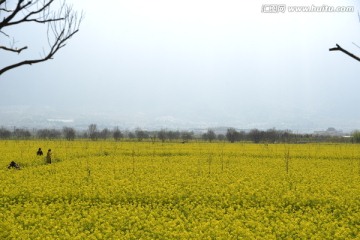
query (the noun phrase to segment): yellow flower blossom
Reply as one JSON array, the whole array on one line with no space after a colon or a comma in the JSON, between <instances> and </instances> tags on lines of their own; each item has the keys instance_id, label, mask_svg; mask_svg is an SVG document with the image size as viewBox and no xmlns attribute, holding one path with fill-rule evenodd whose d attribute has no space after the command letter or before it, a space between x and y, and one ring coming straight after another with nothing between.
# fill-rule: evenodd
<instances>
[{"instance_id":1,"label":"yellow flower blossom","mask_svg":"<svg viewBox=\"0 0 360 240\"><path fill-rule=\"evenodd\" d=\"M8 141L0 141L0 239L355 239L360 237L360 146L345 144L294 144L287 146L279 144L209 143L197 142L185 143L86 141ZM52 164L48 165L35 154L39 147L53 149ZM11 160L21 165L21 170L6 169ZM290 156L286 166L284 155L288 148Z\"/></svg>"}]
</instances>

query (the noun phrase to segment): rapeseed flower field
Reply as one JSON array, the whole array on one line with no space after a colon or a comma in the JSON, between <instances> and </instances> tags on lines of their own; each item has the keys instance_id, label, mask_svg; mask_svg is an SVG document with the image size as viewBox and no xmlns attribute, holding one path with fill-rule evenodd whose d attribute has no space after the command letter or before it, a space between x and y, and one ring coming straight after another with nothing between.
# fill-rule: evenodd
<instances>
[{"instance_id":1,"label":"rapeseed flower field","mask_svg":"<svg viewBox=\"0 0 360 240\"><path fill-rule=\"evenodd\" d=\"M360 146L353 144L283 144L213 143L195 142L185 143L89 141L85 140L72 141L0 140L0 239L360 239ZM35 155L39 147L52 150L52 164L46 164L45 157ZM6 169L11 160L21 165L21 170Z\"/></svg>"}]
</instances>

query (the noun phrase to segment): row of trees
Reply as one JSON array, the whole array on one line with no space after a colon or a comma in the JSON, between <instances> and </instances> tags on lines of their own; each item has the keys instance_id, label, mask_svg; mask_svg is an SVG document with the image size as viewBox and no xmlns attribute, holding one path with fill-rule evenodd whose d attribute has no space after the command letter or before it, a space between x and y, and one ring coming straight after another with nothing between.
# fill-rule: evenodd
<instances>
[{"instance_id":1,"label":"row of trees","mask_svg":"<svg viewBox=\"0 0 360 240\"><path fill-rule=\"evenodd\" d=\"M122 139L130 139L140 141L147 140L151 140L153 141L158 140L163 142L168 141L172 141L179 140L188 141L194 139L194 133L189 131L169 131L165 130L155 131L149 131L143 130L139 128L133 131L122 131L117 127L111 130L107 128L99 129L96 124L89 124L87 131L78 131L73 128L69 127L65 127L61 130L57 129L34 129L31 131L27 129L21 128L15 128L12 130L2 127L0 129L0 139L29 139L33 138L42 139L59 139L63 138L67 140L73 140L77 138L86 139L90 139L95 141L100 139L104 140L113 138L114 140L118 141Z\"/></svg>"},{"instance_id":2,"label":"row of trees","mask_svg":"<svg viewBox=\"0 0 360 240\"><path fill-rule=\"evenodd\" d=\"M209 129L205 132L201 134L190 131L176 131L163 129L158 131L148 131L138 128L133 131L122 131L117 127L111 130L107 128L99 129L96 124L89 124L87 131L78 131L70 127L65 127L61 130L55 129L39 129L31 131L27 130L27 129L15 128L12 131L3 127L0 128L0 139L28 139L32 138L45 139L58 139L62 138L70 141L77 138L88 139L95 141L100 139L104 140L111 139L118 141L125 139L137 141L159 141L163 142L170 141L178 141L185 142L193 140L200 140L212 142L215 141L244 142L265 143L294 143L317 142L353 142L360 143L360 132L357 131L353 133L352 138L348 138L329 136L323 136L308 134L302 134L294 133L288 130L283 130L269 129L265 131L256 129L253 129L249 131L239 131L233 128L228 128L226 133L217 133L213 130Z\"/></svg>"}]
</instances>

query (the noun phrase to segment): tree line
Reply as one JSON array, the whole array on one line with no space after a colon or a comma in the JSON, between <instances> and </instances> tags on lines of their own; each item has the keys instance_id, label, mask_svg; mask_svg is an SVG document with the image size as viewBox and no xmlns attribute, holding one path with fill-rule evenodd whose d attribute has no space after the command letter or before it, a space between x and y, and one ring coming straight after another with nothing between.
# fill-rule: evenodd
<instances>
[{"instance_id":1,"label":"tree line","mask_svg":"<svg viewBox=\"0 0 360 240\"><path fill-rule=\"evenodd\" d=\"M232 143L239 142L268 143L296 143L319 142L349 142L360 143L360 131L355 131L350 138L335 136L324 136L312 134L306 134L294 133L289 130L281 130L271 129L265 130L253 129L248 131L238 130L234 128L229 128L223 133L216 133L212 128L202 133L191 131L184 131L163 129L156 131L150 131L139 128L132 131L121 131L117 126L114 129L104 128L100 130L96 124L90 124L87 129L81 131L71 127L65 127L61 129L33 129L32 131L22 128L14 128L11 130L4 127L0 127L0 139L65 139L71 141L76 139L103 140L112 139L116 141L126 140L135 141L154 141L166 142L179 141L183 143L194 140L211 142L216 141L227 141Z\"/></svg>"}]
</instances>

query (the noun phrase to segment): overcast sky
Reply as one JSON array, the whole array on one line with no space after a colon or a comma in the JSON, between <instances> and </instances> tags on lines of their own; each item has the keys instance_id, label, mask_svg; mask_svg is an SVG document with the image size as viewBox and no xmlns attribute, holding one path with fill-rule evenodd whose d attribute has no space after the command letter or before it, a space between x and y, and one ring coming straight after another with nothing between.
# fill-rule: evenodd
<instances>
[{"instance_id":1,"label":"overcast sky","mask_svg":"<svg viewBox=\"0 0 360 240\"><path fill-rule=\"evenodd\" d=\"M359 93L360 85L360 63L340 52L328 52L337 43L344 48L360 56L360 50L355 44L360 45L359 1L279 1L201 0L109 0L102 4L93 0L73 0L74 8L84 11L85 16L79 31L53 59L45 63L22 67L6 73L0 77L0 107L26 106L30 109L50 108L54 110L47 118L77 118L76 114L88 115L91 120L93 112L119 118L118 126L125 118L132 119L143 128L137 118L148 121L163 120L163 127L168 127L167 121L212 127L219 126L232 126L240 128L284 128L317 130L321 128L334 127L341 129L360 129ZM307 12L291 13L287 10L283 13L262 13L262 6L269 3L282 4L287 3L286 7L293 6L353 6L356 10L351 13ZM34 44L34 49L29 49L27 54L41 55L47 39L41 37L41 28L28 24L10 32L16 39L18 46ZM0 66L17 61L18 55L13 54L0 58ZM1 43L8 41L2 36Z\"/></svg>"}]
</instances>

